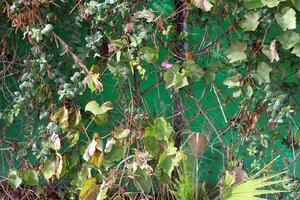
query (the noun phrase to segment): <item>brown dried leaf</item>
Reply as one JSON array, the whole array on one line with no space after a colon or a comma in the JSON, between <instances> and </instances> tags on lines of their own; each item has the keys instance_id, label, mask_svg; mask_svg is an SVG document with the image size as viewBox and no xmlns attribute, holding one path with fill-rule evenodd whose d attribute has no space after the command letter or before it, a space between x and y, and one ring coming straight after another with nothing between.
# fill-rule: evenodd
<instances>
[{"instance_id":1,"label":"brown dried leaf","mask_svg":"<svg viewBox=\"0 0 300 200\"><path fill-rule=\"evenodd\" d=\"M200 157L203 153L205 149L207 143L207 139L205 135L201 133L193 133L189 138L188 140L191 150L195 157Z\"/></svg>"},{"instance_id":2,"label":"brown dried leaf","mask_svg":"<svg viewBox=\"0 0 300 200\"><path fill-rule=\"evenodd\" d=\"M248 178L247 174L243 169L243 164L239 163L241 164L238 165L230 171L230 173L233 177L233 179L232 183L235 184L239 183L247 178Z\"/></svg>"},{"instance_id":3,"label":"brown dried leaf","mask_svg":"<svg viewBox=\"0 0 300 200\"><path fill-rule=\"evenodd\" d=\"M279 57L278 53L276 49L276 40L273 40L270 45L271 56L271 60L270 60L272 64L275 59L275 61L279 61Z\"/></svg>"},{"instance_id":4,"label":"brown dried leaf","mask_svg":"<svg viewBox=\"0 0 300 200\"><path fill-rule=\"evenodd\" d=\"M131 23L127 23L125 27L125 31L124 29L125 33L131 33L132 32L134 27L134 23L130 22Z\"/></svg>"}]
</instances>

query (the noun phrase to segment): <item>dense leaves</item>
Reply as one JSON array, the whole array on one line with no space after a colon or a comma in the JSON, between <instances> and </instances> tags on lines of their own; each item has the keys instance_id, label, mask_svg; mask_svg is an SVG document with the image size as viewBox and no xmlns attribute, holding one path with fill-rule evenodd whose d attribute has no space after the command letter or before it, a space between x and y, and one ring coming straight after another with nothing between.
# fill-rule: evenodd
<instances>
[{"instance_id":1,"label":"dense leaves","mask_svg":"<svg viewBox=\"0 0 300 200\"><path fill-rule=\"evenodd\" d=\"M271 186L289 188L289 193L282 198L299 198L299 152L299 137L300 51L299 18L300 0L254 0L232 1L206 0L160 1L94 0L83 1L31 0L25 1L0 1L0 102L0 150L5 173L0 176L5 177L10 187L4 187L15 191L28 189L40 198L53 199L42 193L53 192L61 199L162 199L258 199L267 194L276 194L282 190L264 188ZM263 164L278 156L278 164L273 170L264 170L264 177L261 171ZM288 181L272 180L281 174L269 175L270 171L282 171L287 170ZM255 175L250 175L255 171L260 171Z\"/></svg>"}]
</instances>

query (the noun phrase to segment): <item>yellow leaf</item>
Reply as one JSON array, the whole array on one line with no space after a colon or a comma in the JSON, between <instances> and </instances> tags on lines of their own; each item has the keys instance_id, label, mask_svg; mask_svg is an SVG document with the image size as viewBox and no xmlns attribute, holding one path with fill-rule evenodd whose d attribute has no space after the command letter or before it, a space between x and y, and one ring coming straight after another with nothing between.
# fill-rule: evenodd
<instances>
[{"instance_id":1,"label":"yellow leaf","mask_svg":"<svg viewBox=\"0 0 300 200\"><path fill-rule=\"evenodd\" d=\"M96 200L99 193L99 187L98 187L96 182L96 178L88 178L90 179L86 179L86 181L84 183L82 188L81 189L79 197L80 200Z\"/></svg>"}]
</instances>

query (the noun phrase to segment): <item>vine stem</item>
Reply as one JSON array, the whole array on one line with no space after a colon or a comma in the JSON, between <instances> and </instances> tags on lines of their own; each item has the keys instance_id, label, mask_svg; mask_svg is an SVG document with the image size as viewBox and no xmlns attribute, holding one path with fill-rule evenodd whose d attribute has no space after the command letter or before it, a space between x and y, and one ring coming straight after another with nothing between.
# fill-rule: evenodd
<instances>
[{"instance_id":1,"label":"vine stem","mask_svg":"<svg viewBox=\"0 0 300 200\"><path fill-rule=\"evenodd\" d=\"M185 127L185 124L183 118L183 112L181 95L180 95L179 91L175 91L172 95L173 103L173 128L175 132L175 145L178 149L182 143L182 139L180 134L181 130ZM174 22L176 29L177 36L178 36L183 33L186 32L187 26L187 9L183 1L181 0L174 0L175 9ZM188 46L187 42L183 41L178 43L175 48L175 54L180 56L174 56L175 60L182 62L183 55L188 51Z\"/></svg>"}]
</instances>

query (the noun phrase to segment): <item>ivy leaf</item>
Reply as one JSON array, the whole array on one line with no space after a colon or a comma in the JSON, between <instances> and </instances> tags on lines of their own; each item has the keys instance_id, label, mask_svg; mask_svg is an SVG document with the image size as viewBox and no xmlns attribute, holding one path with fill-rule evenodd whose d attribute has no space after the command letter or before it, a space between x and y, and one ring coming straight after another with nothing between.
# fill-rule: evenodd
<instances>
[{"instance_id":1,"label":"ivy leaf","mask_svg":"<svg viewBox=\"0 0 300 200\"><path fill-rule=\"evenodd\" d=\"M96 182L96 178L89 178L88 180L87 178L83 184L83 188L82 186L79 196L79 199L82 200L96 200L99 192L100 192Z\"/></svg>"},{"instance_id":2,"label":"ivy leaf","mask_svg":"<svg viewBox=\"0 0 300 200\"><path fill-rule=\"evenodd\" d=\"M171 88L175 88L173 89L177 90L186 86L189 85L187 78L184 74L179 72L179 66L175 64L174 64L172 68L167 70L164 74L163 77L163 78L166 82L166 87L167 89Z\"/></svg>"},{"instance_id":3,"label":"ivy leaf","mask_svg":"<svg viewBox=\"0 0 300 200\"><path fill-rule=\"evenodd\" d=\"M245 19L240 22L239 25L244 31L255 31L257 28L259 24L259 20L260 16L259 12L250 12L245 15Z\"/></svg>"},{"instance_id":4,"label":"ivy leaf","mask_svg":"<svg viewBox=\"0 0 300 200\"><path fill-rule=\"evenodd\" d=\"M182 71L184 75L188 77L193 81L198 81L202 78L205 73L203 69L196 64L194 60L187 60L189 61L185 61L182 65L183 70Z\"/></svg>"},{"instance_id":5,"label":"ivy leaf","mask_svg":"<svg viewBox=\"0 0 300 200\"><path fill-rule=\"evenodd\" d=\"M99 105L96 101L91 101L86 105L85 110L86 111L88 111L97 116L97 115L101 115L108 112L108 111L113 109L112 104L110 101L105 102L105 103L100 106Z\"/></svg>"},{"instance_id":6,"label":"ivy leaf","mask_svg":"<svg viewBox=\"0 0 300 200\"><path fill-rule=\"evenodd\" d=\"M130 129L124 129L123 127L119 126L115 128L113 132L113 134L115 138L121 140L119 139L124 139L129 135L130 131Z\"/></svg>"},{"instance_id":7,"label":"ivy leaf","mask_svg":"<svg viewBox=\"0 0 300 200\"><path fill-rule=\"evenodd\" d=\"M155 64L157 62L159 54L158 55L158 50L154 48L150 47L143 47L141 50L142 58L149 64Z\"/></svg>"},{"instance_id":8,"label":"ivy leaf","mask_svg":"<svg viewBox=\"0 0 300 200\"><path fill-rule=\"evenodd\" d=\"M263 7L264 5L261 0L244 0L243 3L244 1L244 6L248 9L254 9Z\"/></svg>"},{"instance_id":9,"label":"ivy leaf","mask_svg":"<svg viewBox=\"0 0 300 200\"><path fill-rule=\"evenodd\" d=\"M46 161L43 166L42 168L42 172L44 176L47 180L51 178L54 175L56 170L55 161L47 160Z\"/></svg>"},{"instance_id":10,"label":"ivy leaf","mask_svg":"<svg viewBox=\"0 0 300 200\"><path fill-rule=\"evenodd\" d=\"M16 189L17 188L21 185L22 181L22 180L18 174L19 173L15 170L10 170L8 176L8 181L11 186Z\"/></svg>"},{"instance_id":11,"label":"ivy leaf","mask_svg":"<svg viewBox=\"0 0 300 200\"><path fill-rule=\"evenodd\" d=\"M24 181L26 185L30 186L34 186L38 185L39 180L38 175L36 171L32 169L28 170L27 170L24 175Z\"/></svg>"},{"instance_id":12,"label":"ivy leaf","mask_svg":"<svg viewBox=\"0 0 300 200\"><path fill-rule=\"evenodd\" d=\"M261 62L258 66L256 71L251 71L251 76L258 81L259 84L264 83L270 83L270 77L269 73L273 70L272 69L269 65L264 62Z\"/></svg>"},{"instance_id":13,"label":"ivy leaf","mask_svg":"<svg viewBox=\"0 0 300 200\"><path fill-rule=\"evenodd\" d=\"M281 10L281 11L277 16L276 18L277 22L284 31L289 30L295 29L296 27L296 13L294 9L287 7L286 7Z\"/></svg>"},{"instance_id":14,"label":"ivy leaf","mask_svg":"<svg viewBox=\"0 0 300 200\"><path fill-rule=\"evenodd\" d=\"M59 125L61 129L65 129L69 127L68 119L69 117L69 113L66 107L63 107L61 108L55 113L50 117L51 120L55 122Z\"/></svg>"},{"instance_id":15,"label":"ivy leaf","mask_svg":"<svg viewBox=\"0 0 300 200\"><path fill-rule=\"evenodd\" d=\"M273 60L278 61L279 61L279 57L278 53L276 49L276 40L273 40L270 45L271 46L265 45L263 46L262 51L269 59L272 64L275 61Z\"/></svg>"},{"instance_id":16,"label":"ivy leaf","mask_svg":"<svg viewBox=\"0 0 300 200\"><path fill-rule=\"evenodd\" d=\"M242 61L247 60L247 55L243 52L245 52L247 48L247 44L245 43L237 42L233 42L229 48L225 52L226 57L230 60L229 63L232 63L238 61Z\"/></svg>"},{"instance_id":17,"label":"ivy leaf","mask_svg":"<svg viewBox=\"0 0 300 200\"><path fill-rule=\"evenodd\" d=\"M292 53L296 55L298 57L300 57L300 41L297 43L296 43L293 49Z\"/></svg>"},{"instance_id":18,"label":"ivy leaf","mask_svg":"<svg viewBox=\"0 0 300 200\"><path fill-rule=\"evenodd\" d=\"M299 34L293 31L286 31L286 32L282 34L277 37L279 42L280 42L284 50L285 49L290 49L295 46L295 44L299 42L300 40Z\"/></svg>"},{"instance_id":19,"label":"ivy leaf","mask_svg":"<svg viewBox=\"0 0 300 200\"><path fill-rule=\"evenodd\" d=\"M207 12L210 11L213 6L210 2L209 0L192 0L192 4L198 8L199 8L203 11Z\"/></svg>"}]
</instances>

